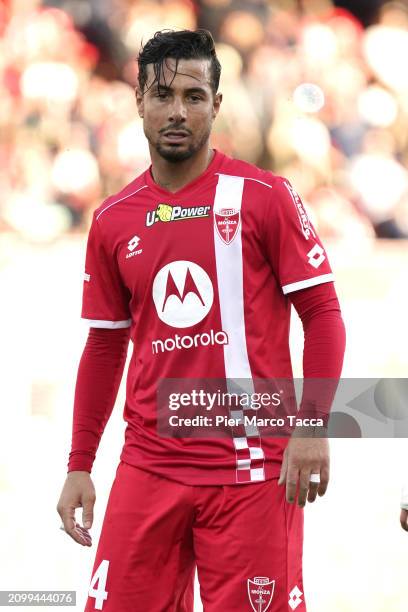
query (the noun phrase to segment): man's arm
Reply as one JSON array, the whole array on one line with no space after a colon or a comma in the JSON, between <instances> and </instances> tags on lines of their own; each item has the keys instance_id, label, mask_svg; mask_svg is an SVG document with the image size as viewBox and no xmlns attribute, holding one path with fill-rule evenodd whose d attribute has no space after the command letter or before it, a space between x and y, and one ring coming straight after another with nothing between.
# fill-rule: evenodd
<instances>
[{"instance_id":1,"label":"man's arm","mask_svg":"<svg viewBox=\"0 0 408 612\"><path fill-rule=\"evenodd\" d=\"M126 360L129 340L129 328L119 329L91 328L79 365L75 392L71 450L69 458L68 471L81 470L91 472L92 466L101 437L112 411L121 381Z\"/></svg>"},{"instance_id":2,"label":"man's arm","mask_svg":"<svg viewBox=\"0 0 408 612\"><path fill-rule=\"evenodd\" d=\"M299 416L307 416L322 417L326 422L342 368L345 346L345 330L338 299L332 282L290 293L291 300L302 321L304 332L304 343L303 364L304 384L303 393ZM327 437L305 437L309 432L303 432L298 429L291 438L285 451L279 484L286 482L286 495L289 502L295 501L297 488L299 485L298 500L299 506L304 506L307 500L312 503L318 495L324 495L329 481L329 452ZM320 483L310 483L310 474L320 474Z\"/></svg>"},{"instance_id":3,"label":"man's arm","mask_svg":"<svg viewBox=\"0 0 408 612\"><path fill-rule=\"evenodd\" d=\"M88 338L79 365L75 392L71 450L68 465L68 475L56 509L60 515L66 532L77 542L83 545L91 546L91 538L88 530L92 526L95 491L90 475L91 469L102 434L112 412L125 365L129 340L129 328L119 329L102 329L90 328ZM75 508L83 508L82 519L82 527L75 521Z\"/></svg>"}]
</instances>

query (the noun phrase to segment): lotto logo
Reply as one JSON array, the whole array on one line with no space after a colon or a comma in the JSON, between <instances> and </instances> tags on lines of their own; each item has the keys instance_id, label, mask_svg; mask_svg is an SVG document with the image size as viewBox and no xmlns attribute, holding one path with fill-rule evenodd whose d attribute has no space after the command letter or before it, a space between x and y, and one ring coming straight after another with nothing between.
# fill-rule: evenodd
<instances>
[{"instance_id":1,"label":"lotto logo","mask_svg":"<svg viewBox=\"0 0 408 612\"><path fill-rule=\"evenodd\" d=\"M312 249L307 253L308 259L308 263L317 269L326 258L324 254L324 250L323 249L320 245L316 243Z\"/></svg>"},{"instance_id":2,"label":"lotto logo","mask_svg":"<svg viewBox=\"0 0 408 612\"><path fill-rule=\"evenodd\" d=\"M292 590L289 595L289 599L288 603L292 610L296 610L296 609L303 601L301 597L302 593L303 594L300 590L297 585L292 589Z\"/></svg>"},{"instance_id":3,"label":"lotto logo","mask_svg":"<svg viewBox=\"0 0 408 612\"><path fill-rule=\"evenodd\" d=\"M128 247L127 247L129 251L133 252L134 250L138 245L140 241L140 239L139 237L135 235L128 243Z\"/></svg>"},{"instance_id":4,"label":"lotto logo","mask_svg":"<svg viewBox=\"0 0 408 612\"><path fill-rule=\"evenodd\" d=\"M141 254L143 250L144 249L141 249L135 250L139 244L140 243L140 239L136 234L128 243L127 249L130 251L126 256L126 259L128 259Z\"/></svg>"}]
</instances>

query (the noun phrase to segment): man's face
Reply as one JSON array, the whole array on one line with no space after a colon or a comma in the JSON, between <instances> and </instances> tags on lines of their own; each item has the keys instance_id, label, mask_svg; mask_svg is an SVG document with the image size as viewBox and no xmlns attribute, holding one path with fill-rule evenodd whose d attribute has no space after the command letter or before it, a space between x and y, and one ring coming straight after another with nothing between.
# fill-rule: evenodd
<instances>
[{"instance_id":1,"label":"man's face","mask_svg":"<svg viewBox=\"0 0 408 612\"><path fill-rule=\"evenodd\" d=\"M222 97L221 94L214 95L210 83L210 61L203 59L179 59L176 76L174 77L176 62L171 58L166 58L163 64L163 69L160 79L160 88L157 82L150 86L154 80L154 72L152 63L147 66L147 81L144 95L137 86L136 96L139 115L143 118L144 131L149 143L159 154L163 158L171 162L183 161L190 158L205 145L209 138L213 121L218 113Z\"/></svg>"}]
</instances>

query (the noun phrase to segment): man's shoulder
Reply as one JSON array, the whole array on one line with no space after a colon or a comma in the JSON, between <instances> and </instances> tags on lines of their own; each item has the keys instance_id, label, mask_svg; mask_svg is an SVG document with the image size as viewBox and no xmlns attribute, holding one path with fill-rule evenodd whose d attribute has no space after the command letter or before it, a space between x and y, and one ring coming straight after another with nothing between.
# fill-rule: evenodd
<instances>
[{"instance_id":1,"label":"man's shoulder","mask_svg":"<svg viewBox=\"0 0 408 612\"><path fill-rule=\"evenodd\" d=\"M262 188L272 189L276 181L282 178L272 172L272 171L260 168L254 164L243 160L232 158L224 154L224 161L220 170L219 174L234 176L247 179L255 185L259 185L261 190Z\"/></svg>"},{"instance_id":2,"label":"man's shoulder","mask_svg":"<svg viewBox=\"0 0 408 612\"><path fill-rule=\"evenodd\" d=\"M113 211L116 205L133 197L137 197L140 191L142 193L147 186L143 172L119 191L107 197L94 212L95 219L99 221L101 217L105 217Z\"/></svg>"}]
</instances>

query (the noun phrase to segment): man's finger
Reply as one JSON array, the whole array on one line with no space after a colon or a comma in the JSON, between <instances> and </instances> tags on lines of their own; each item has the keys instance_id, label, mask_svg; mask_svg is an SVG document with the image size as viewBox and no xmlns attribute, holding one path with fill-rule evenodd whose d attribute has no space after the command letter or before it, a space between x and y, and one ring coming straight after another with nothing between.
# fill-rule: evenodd
<instances>
[{"instance_id":1,"label":"man's finger","mask_svg":"<svg viewBox=\"0 0 408 612\"><path fill-rule=\"evenodd\" d=\"M93 512L95 500L93 499L88 499L83 501L82 522L83 526L85 529L89 529L92 527L93 521Z\"/></svg>"},{"instance_id":2,"label":"man's finger","mask_svg":"<svg viewBox=\"0 0 408 612\"><path fill-rule=\"evenodd\" d=\"M75 506L68 506L59 509L58 511L60 515L64 528L67 533L75 528Z\"/></svg>"},{"instance_id":3,"label":"man's finger","mask_svg":"<svg viewBox=\"0 0 408 612\"><path fill-rule=\"evenodd\" d=\"M79 527L75 520L75 506L69 506L62 509L60 513L64 528L65 531L73 540L82 545L89 545L88 541L83 532L79 531L77 527Z\"/></svg>"},{"instance_id":4,"label":"man's finger","mask_svg":"<svg viewBox=\"0 0 408 612\"><path fill-rule=\"evenodd\" d=\"M318 496L322 496L326 493L329 482L330 473L328 465L327 467L322 467L321 470L320 475L321 481L318 488Z\"/></svg>"},{"instance_id":5,"label":"man's finger","mask_svg":"<svg viewBox=\"0 0 408 612\"><path fill-rule=\"evenodd\" d=\"M318 491L319 485L321 483L314 482L310 482L309 485L307 500L309 503L313 503L316 499Z\"/></svg>"},{"instance_id":6,"label":"man's finger","mask_svg":"<svg viewBox=\"0 0 408 612\"><path fill-rule=\"evenodd\" d=\"M283 458L278 485L280 485L284 483L286 479L287 466L288 464L287 454L286 449L283 455Z\"/></svg>"},{"instance_id":7,"label":"man's finger","mask_svg":"<svg viewBox=\"0 0 408 612\"><path fill-rule=\"evenodd\" d=\"M84 546L91 546L92 541L91 540L91 536L88 534L84 533L84 531L82 527L77 523L76 523L74 528L69 531L67 531L67 534L76 542Z\"/></svg>"},{"instance_id":8,"label":"man's finger","mask_svg":"<svg viewBox=\"0 0 408 612\"><path fill-rule=\"evenodd\" d=\"M289 503L293 503L295 499L298 484L299 476L299 472L298 468L293 467L288 467L287 471L286 480L286 498Z\"/></svg>"},{"instance_id":9,"label":"man's finger","mask_svg":"<svg viewBox=\"0 0 408 612\"><path fill-rule=\"evenodd\" d=\"M401 510L400 519L400 523L402 528L406 531L408 531L408 511L404 509Z\"/></svg>"},{"instance_id":10,"label":"man's finger","mask_svg":"<svg viewBox=\"0 0 408 612\"><path fill-rule=\"evenodd\" d=\"M310 473L311 473L310 469L301 470L299 482L298 500L298 504L300 507L304 507L306 503L306 500L309 488L310 480Z\"/></svg>"},{"instance_id":11,"label":"man's finger","mask_svg":"<svg viewBox=\"0 0 408 612\"><path fill-rule=\"evenodd\" d=\"M92 544L92 538L89 532L76 522L75 532L84 540L86 545L91 546Z\"/></svg>"}]
</instances>

